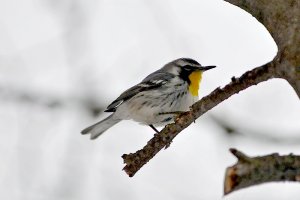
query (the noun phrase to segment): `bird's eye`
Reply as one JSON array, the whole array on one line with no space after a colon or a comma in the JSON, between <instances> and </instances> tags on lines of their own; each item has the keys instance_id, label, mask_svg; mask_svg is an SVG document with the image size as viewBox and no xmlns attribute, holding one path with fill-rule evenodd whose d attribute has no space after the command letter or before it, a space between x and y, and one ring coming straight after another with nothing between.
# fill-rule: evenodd
<instances>
[{"instance_id":1,"label":"bird's eye","mask_svg":"<svg viewBox=\"0 0 300 200\"><path fill-rule=\"evenodd\" d=\"M184 70L189 71L196 70L194 69L198 68L190 65L184 65L183 68Z\"/></svg>"}]
</instances>

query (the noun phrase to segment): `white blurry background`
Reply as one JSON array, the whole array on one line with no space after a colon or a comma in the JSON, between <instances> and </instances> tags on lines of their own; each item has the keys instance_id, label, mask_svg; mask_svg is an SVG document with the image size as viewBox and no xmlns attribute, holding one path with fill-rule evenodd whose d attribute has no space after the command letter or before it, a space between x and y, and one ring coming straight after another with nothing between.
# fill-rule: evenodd
<instances>
[{"instance_id":1,"label":"white blurry background","mask_svg":"<svg viewBox=\"0 0 300 200\"><path fill-rule=\"evenodd\" d=\"M200 89L201 96L206 95L218 86L224 86L232 76L239 76L244 72L269 61L275 56L277 49L273 40L265 28L246 12L221 0L175 0L153 1L139 0L122 1L114 0L0 0L0 194L0 199L15 200L52 200L57 199L76 200L87 199L91 200L144 199L223 199L223 178L226 167L234 163L235 159L227 150L231 147L235 147L251 155L260 155L275 152L300 154L300 107L299 100L290 86L283 80L272 80L246 90L222 103L199 119L176 138L170 148L161 152L137 173L134 177L130 178L121 170L123 166L121 154L138 151L152 137L153 131L148 127L129 121L120 122L95 141L90 141L88 137L79 134L82 129L104 117L101 111L124 90L142 80L147 75L171 60L181 57L192 57L204 65L217 65L217 68L206 73ZM272 183L246 189L224 197L229 200L242 199L293 199L300 195L299 185L294 183Z\"/></svg>"}]
</instances>

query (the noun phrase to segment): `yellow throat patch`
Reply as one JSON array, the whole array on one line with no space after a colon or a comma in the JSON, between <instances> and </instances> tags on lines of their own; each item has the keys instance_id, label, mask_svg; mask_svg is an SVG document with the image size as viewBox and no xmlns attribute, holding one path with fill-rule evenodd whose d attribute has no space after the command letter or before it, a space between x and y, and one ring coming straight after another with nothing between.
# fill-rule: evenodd
<instances>
[{"instance_id":1,"label":"yellow throat patch","mask_svg":"<svg viewBox=\"0 0 300 200\"><path fill-rule=\"evenodd\" d=\"M195 71L191 73L188 78L189 78L190 82L191 82L189 86L189 92L194 96L198 96L198 93L200 82L202 78L202 72L200 71Z\"/></svg>"}]
</instances>

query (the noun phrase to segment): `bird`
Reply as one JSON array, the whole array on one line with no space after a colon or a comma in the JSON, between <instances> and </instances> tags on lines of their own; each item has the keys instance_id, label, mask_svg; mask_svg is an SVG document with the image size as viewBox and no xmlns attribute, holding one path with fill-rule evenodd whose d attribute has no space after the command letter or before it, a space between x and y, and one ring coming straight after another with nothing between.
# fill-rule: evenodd
<instances>
[{"instance_id":1,"label":"bird","mask_svg":"<svg viewBox=\"0 0 300 200\"><path fill-rule=\"evenodd\" d=\"M150 74L139 83L130 88L125 91L106 108L105 112L111 113L109 116L95 124L88 127L81 131L81 135L90 134L90 139L95 139L97 138L108 129L123 120L132 120L144 125L151 127L155 132L159 132L156 127L166 125L174 121L176 113L184 112L189 110L190 106L198 100L198 92L203 72L214 68L217 66L203 66L195 60L190 58L179 58L168 63L156 71Z\"/></svg>"}]
</instances>

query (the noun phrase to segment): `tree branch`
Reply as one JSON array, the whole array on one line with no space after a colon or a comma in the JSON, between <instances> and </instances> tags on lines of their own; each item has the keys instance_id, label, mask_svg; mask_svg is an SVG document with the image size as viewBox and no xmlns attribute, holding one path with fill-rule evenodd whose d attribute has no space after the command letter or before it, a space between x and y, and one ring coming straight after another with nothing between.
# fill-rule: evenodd
<instances>
[{"instance_id":1,"label":"tree branch","mask_svg":"<svg viewBox=\"0 0 300 200\"><path fill-rule=\"evenodd\" d=\"M233 77L231 82L223 88L217 88L211 93L207 96L202 98L202 99L191 106L190 111L182 114L177 117L174 123L168 125L159 133L154 135L154 136L143 148L135 153L125 154L122 157L126 166L123 168L127 174L131 177L145 164L158 153L161 149L165 147L167 148L175 137L184 129L187 127L199 117L217 105L231 96L249 87L274 77L274 71L276 64L275 60L272 62L256 68L243 74L240 78Z\"/></svg>"},{"instance_id":2,"label":"tree branch","mask_svg":"<svg viewBox=\"0 0 300 200\"><path fill-rule=\"evenodd\" d=\"M215 115L210 113L209 117L215 124L217 126L221 129L223 130L224 134L228 137L242 137L255 142L259 141L260 142L271 143L279 145L299 145L300 143L300 135L296 132L290 132L280 136L275 135L267 134L266 135L266 130L260 130L260 128L258 127L251 127L244 126L241 124L234 124L234 122L230 122L220 116ZM288 137L285 135L294 135ZM270 133L271 130L267 130Z\"/></svg>"},{"instance_id":3,"label":"tree branch","mask_svg":"<svg viewBox=\"0 0 300 200\"><path fill-rule=\"evenodd\" d=\"M7 101L15 101L19 103L24 103L42 106L50 109L59 108L59 109L68 107L68 105L74 105L79 106L84 109L88 111L92 116L97 116L101 111L105 110L105 107L101 105L97 99L90 97L84 98L80 98L74 95L66 96L52 95L48 93L37 92L28 90L28 91L15 87L4 87L0 85L0 99L4 99Z\"/></svg>"},{"instance_id":4,"label":"tree branch","mask_svg":"<svg viewBox=\"0 0 300 200\"><path fill-rule=\"evenodd\" d=\"M300 11L300 0L224 0L243 9L248 12L252 15L260 22L265 26L270 33L274 39L278 47L278 56L280 64L276 69L276 73L281 77L287 80L294 89L300 99L300 50L299 46L300 42Z\"/></svg>"},{"instance_id":5,"label":"tree branch","mask_svg":"<svg viewBox=\"0 0 300 200\"><path fill-rule=\"evenodd\" d=\"M299 35L300 29L300 0L224 0L244 9L250 13L269 30L279 48L277 55L272 62L256 68L243 74L240 78L233 77L231 82L223 88L217 88L210 94L199 101L192 105L190 111L180 115L176 118L175 123L168 125L159 133L154 135L144 148L135 153L125 154L122 157L125 164L124 171L131 177L145 164L163 148L169 146L172 141L181 131L187 127L199 117L217 105L231 96L251 86L275 77L287 80L294 89L300 99L300 48L299 50L300 39Z\"/></svg>"},{"instance_id":6,"label":"tree branch","mask_svg":"<svg viewBox=\"0 0 300 200\"><path fill-rule=\"evenodd\" d=\"M277 154L272 154L264 156L259 157L249 157L243 153L235 149L230 149L231 153L237 157L238 161L236 164L226 169L224 185L224 195L228 194L239 189L255 185L268 182L289 181L295 181L300 182L300 156L296 156L292 154L281 156Z\"/></svg>"}]
</instances>

